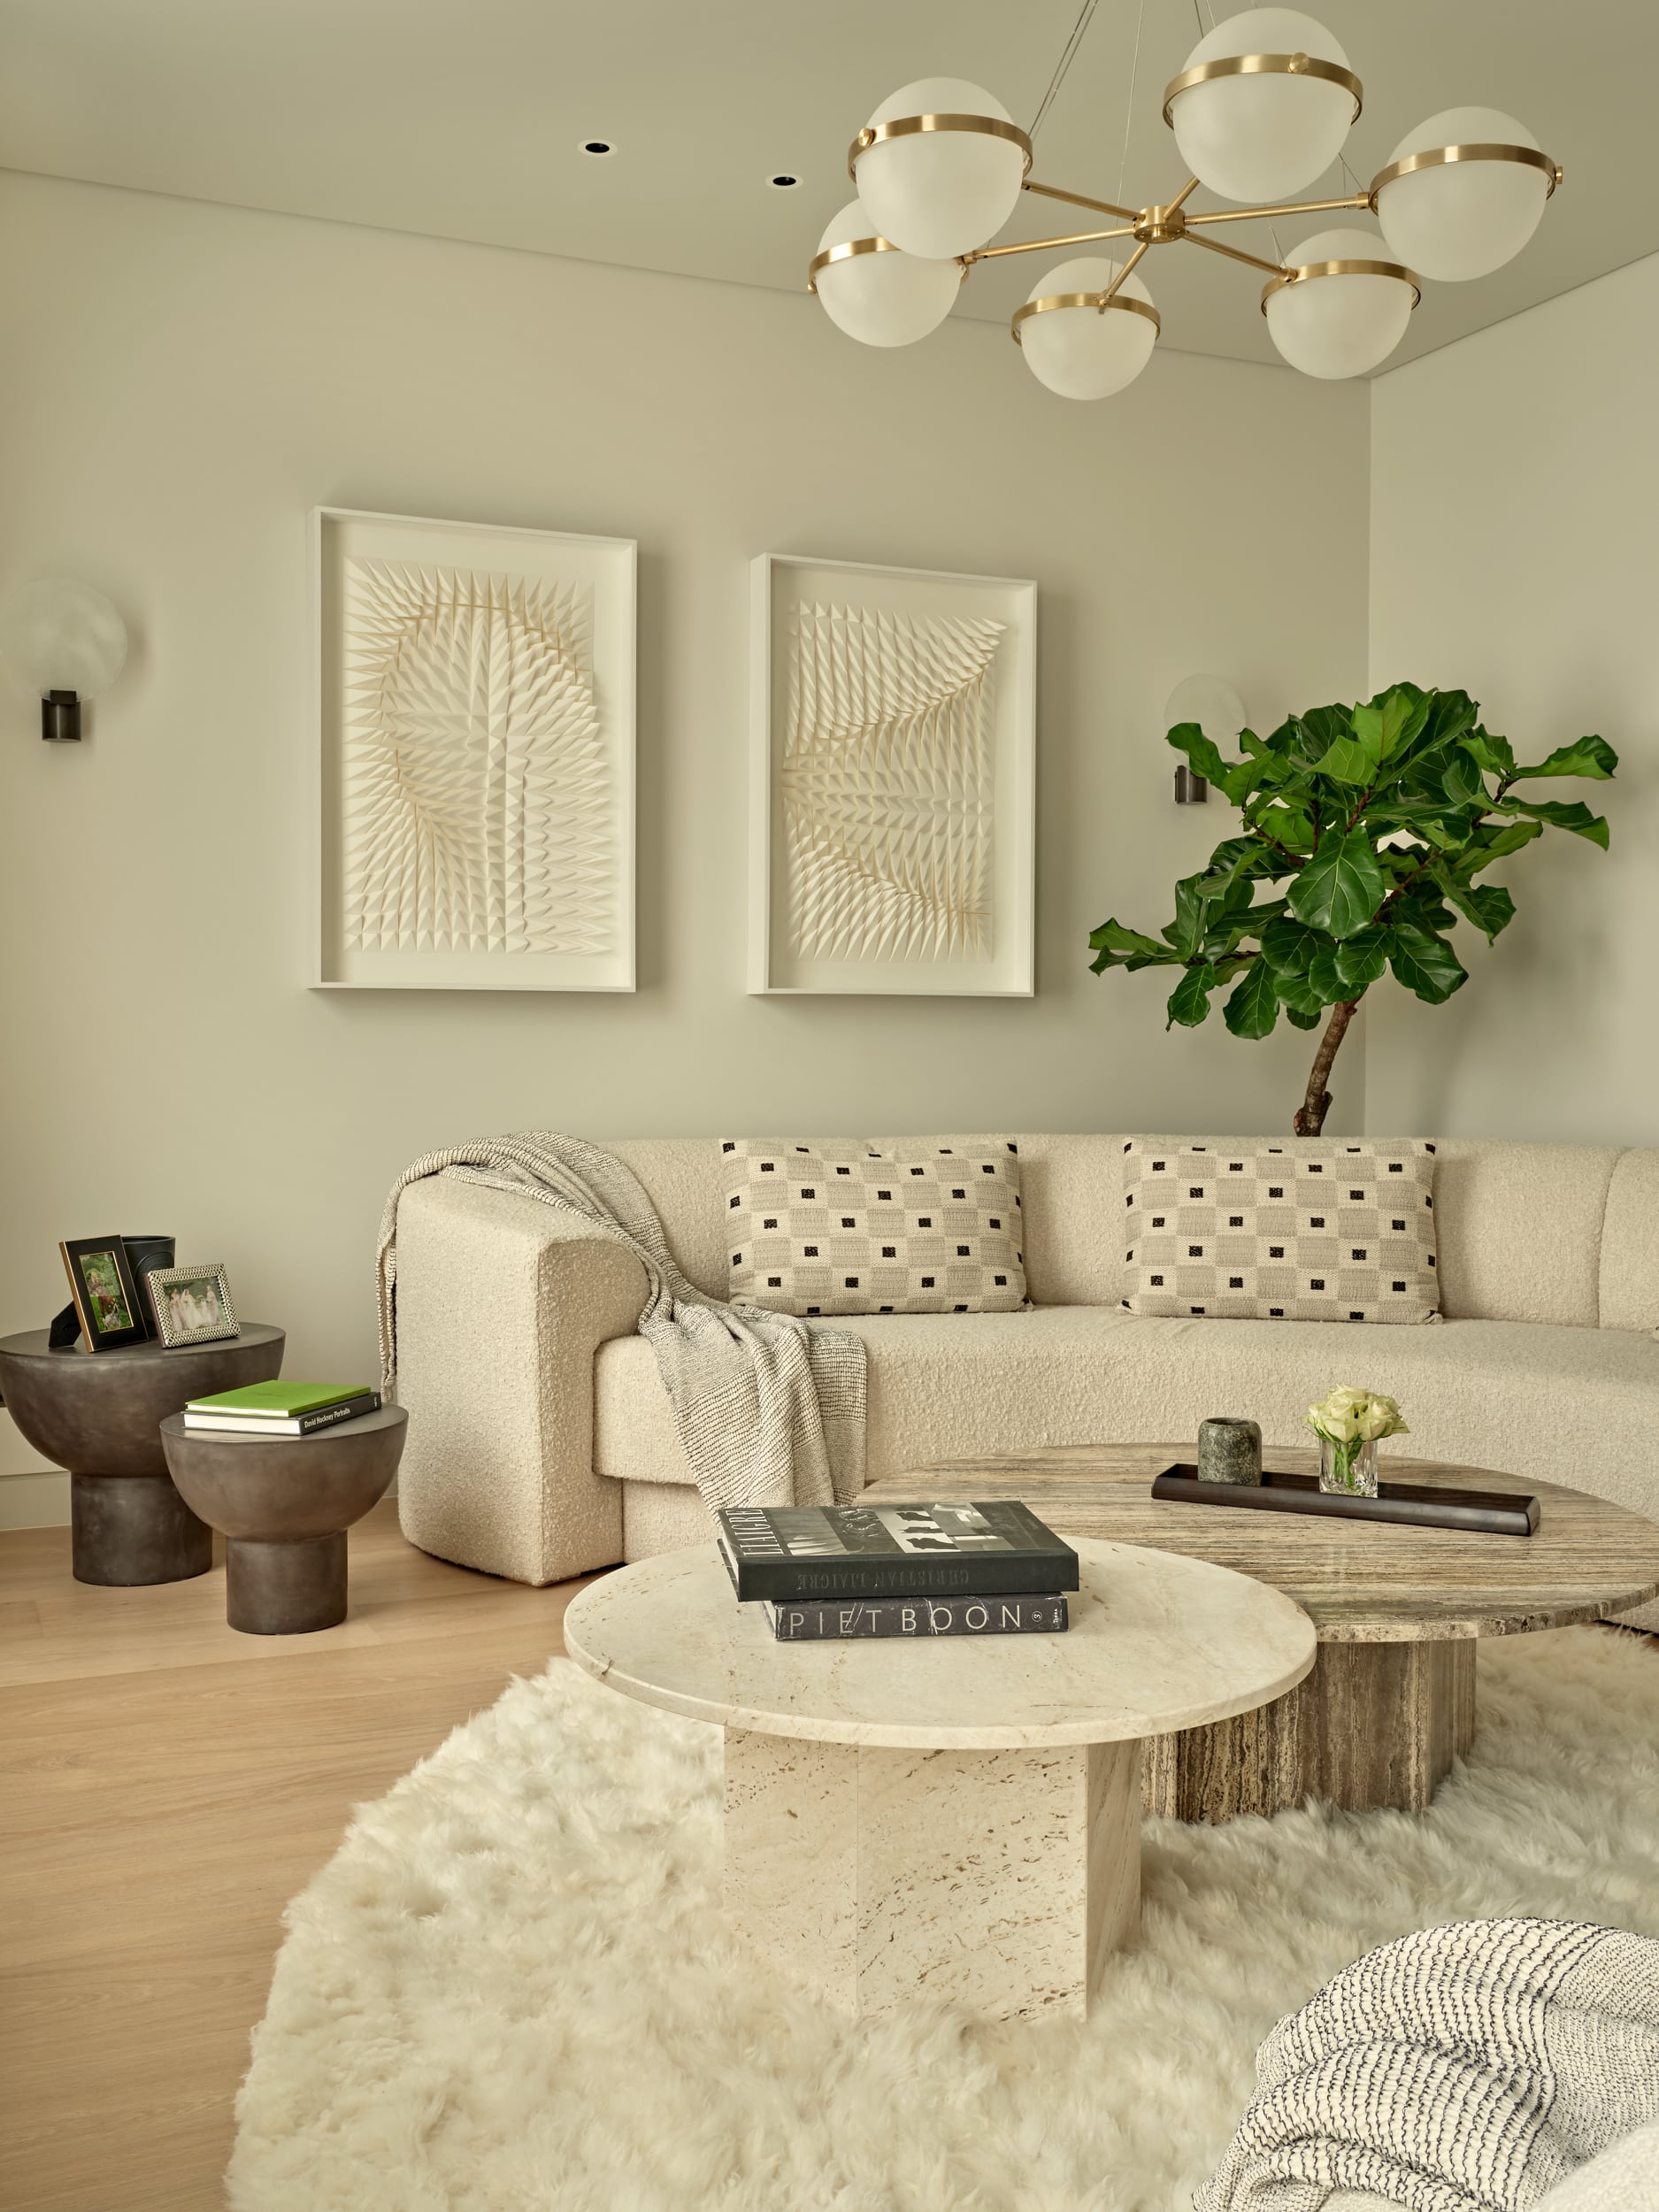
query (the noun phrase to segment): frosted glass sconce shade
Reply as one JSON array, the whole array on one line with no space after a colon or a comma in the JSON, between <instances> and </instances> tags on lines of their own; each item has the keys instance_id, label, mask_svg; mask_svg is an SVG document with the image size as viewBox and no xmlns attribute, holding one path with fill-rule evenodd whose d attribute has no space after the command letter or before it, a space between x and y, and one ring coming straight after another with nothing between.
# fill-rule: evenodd
<instances>
[{"instance_id":1,"label":"frosted glass sconce shade","mask_svg":"<svg viewBox=\"0 0 1659 2212\"><path fill-rule=\"evenodd\" d=\"M1488 274L1513 258L1531 241L1555 182L1555 168L1525 127L1502 111L1474 106L1446 110L1428 119L1398 143L1374 187L1377 217L1394 255L1422 274L1440 280L1464 281ZM1414 157L1435 157L1413 167Z\"/></svg>"},{"instance_id":2,"label":"frosted glass sconce shade","mask_svg":"<svg viewBox=\"0 0 1659 2212\"><path fill-rule=\"evenodd\" d=\"M852 150L852 160L858 193L875 231L902 250L924 258L947 259L979 247L1002 228L1018 203L1030 157L1029 142L993 96L969 81L938 76L909 83L879 105Z\"/></svg>"},{"instance_id":3,"label":"frosted glass sconce shade","mask_svg":"<svg viewBox=\"0 0 1659 2212\"><path fill-rule=\"evenodd\" d=\"M1337 159L1357 111L1358 89L1340 42L1314 18L1287 8L1262 8L1240 13L1218 25L1192 50L1183 71L1166 91L1165 112L1187 168L1220 196L1240 203L1280 200L1310 184ZM1309 63L1333 67L1341 76L1320 75ZM1248 58L1256 65L1229 72L1227 65Z\"/></svg>"},{"instance_id":4,"label":"frosted glass sconce shade","mask_svg":"<svg viewBox=\"0 0 1659 2212\"><path fill-rule=\"evenodd\" d=\"M863 203L856 198L826 226L808 278L827 315L844 333L864 343L885 348L909 344L930 334L949 314L965 272L952 259L926 259L901 250L878 236Z\"/></svg>"},{"instance_id":5,"label":"frosted glass sconce shade","mask_svg":"<svg viewBox=\"0 0 1659 2212\"><path fill-rule=\"evenodd\" d=\"M1119 263L1104 257L1083 257L1058 265L1040 280L1014 320L1013 330L1029 367L1043 384L1064 397L1085 400L1104 398L1122 390L1144 369L1154 349L1160 326L1151 296L1137 274L1131 273L1102 310L1098 301L1118 273Z\"/></svg>"},{"instance_id":6,"label":"frosted glass sconce shade","mask_svg":"<svg viewBox=\"0 0 1659 2212\"><path fill-rule=\"evenodd\" d=\"M1345 228L1319 233L1289 251L1286 276L1275 279L1263 294L1263 308L1273 344L1290 365L1317 379L1338 380L1363 374L1379 365L1402 339L1419 295L1411 271L1394 261L1385 242L1368 233Z\"/></svg>"},{"instance_id":7,"label":"frosted glass sconce shade","mask_svg":"<svg viewBox=\"0 0 1659 2212\"><path fill-rule=\"evenodd\" d=\"M122 672L127 649L127 633L119 613L109 599L89 587L69 580L47 580L24 585L13 592L0 609L0 657L16 688L42 699L43 738L55 741L73 741L81 736L80 702L105 691Z\"/></svg>"}]
</instances>

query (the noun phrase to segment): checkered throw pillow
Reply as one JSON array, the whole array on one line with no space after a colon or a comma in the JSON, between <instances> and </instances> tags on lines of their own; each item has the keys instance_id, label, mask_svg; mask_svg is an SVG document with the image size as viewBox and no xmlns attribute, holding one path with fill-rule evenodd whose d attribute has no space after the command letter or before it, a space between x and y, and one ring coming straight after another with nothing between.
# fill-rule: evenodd
<instances>
[{"instance_id":1,"label":"checkered throw pillow","mask_svg":"<svg viewBox=\"0 0 1659 2212\"><path fill-rule=\"evenodd\" d=\"M1132 1312L1153 1316L1420 1323L1440 1319L1432 1188L1434 1146L1424 1141L1313 1146L1135 1138L1124 1144L1125 1252L1130 1293L1121 1302Z\"/></svg>"},{"instance_id":2,"label":"checkered throw pillow","mask_svg":"<svg viewBox=\"0 0 1659 2212\"><path fill-rule=\"evenodd\" d=\"M889 1148L852 1143L818 1151L798 1142L723 1141L730 1294L733 1301L803 1316L1013 1310L1025 1303L1017 1149L1014 1144L951 1148L912 1145Z\"/></svg>"}]
</instances>

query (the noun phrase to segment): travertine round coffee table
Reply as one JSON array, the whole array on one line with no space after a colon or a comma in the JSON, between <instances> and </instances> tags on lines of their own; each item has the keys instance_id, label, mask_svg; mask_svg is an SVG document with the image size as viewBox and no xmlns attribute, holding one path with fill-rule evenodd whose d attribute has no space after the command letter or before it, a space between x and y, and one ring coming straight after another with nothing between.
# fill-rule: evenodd
<instances>
[{"instance_id":1,"label":"travertine round coffee table","mask_svg":"<svg viewBox=\"0 0 1659 2212\"><path fill-rule=\"evenodd\" d=\"M780 1968L847 2012L878 2012L918 1993L941 1993L993 2016L1086 2012L1109 1954L1130 1934L1138 1916L1142 1740L1253 1709L1295 1686L1314 1664L1315 1634L1306 1614L1278 1592L1210 1564L1120 1544L1078 1542L1082 1589L1071 1597L1071 1626L1065 1634L798 1644L776 1642L759 1606L740 1606L713 1545L664 1555L606 1576L572 1601L563 1624L568 1654L599 1680L633 1698L725 1727L726 1901L729 1916Z\"/></svg>"},{"instance_id":2,"label":"travertine round coffee table","mask_svg":"<svg viewBox=\"0 0 1659 2212\"><path fill-rule=\"evenodd\" d=\"M1225 1565L1289 1594L1316 1624L1319 1663L1295 1695L1235 1721L1160 1738L1147 1757L1148 1809L1187 1820L1221 1821L1240 1813L1271 1814L1314 1795L1353 1810L1422 1809L1475 1734L1477 1639L1601 1619L1659 1594L1659 1525L1600 1497L1559 1486L1384 1451L1383 1476L1434 1486L1533 1494L1540 1501L1540 1525L1530 1539L1153 1500L1149 1486L1164 1466L1192 1457L1192 1446L1125 1444L1064 1448L958 1463L884 1479L862 1494L865 1502L1019 1498L1070 1541L1083 1536L1149 1546ZM1273 1447L1266 1455L1275 1468L1314 1470L1317 1452Z\"/></svg>"}]
</instances>

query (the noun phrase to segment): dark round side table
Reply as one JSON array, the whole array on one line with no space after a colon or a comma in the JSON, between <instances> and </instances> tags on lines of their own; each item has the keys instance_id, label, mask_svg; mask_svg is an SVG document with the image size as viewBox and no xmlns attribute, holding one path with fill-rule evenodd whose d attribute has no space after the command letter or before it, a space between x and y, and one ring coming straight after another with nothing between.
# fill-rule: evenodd
<instances>
[{"instance_id":1,"label":"dark round side table","mask_svg":"<svg viewBox=\"0 0 1659 2212\"><path fill-rule=\"evenodd\" d=\"M396 1471L408 1421L404 1409L386 1407L305 1437L221 1433L187 1428L180 1414L161 1423L161 1439L173 1481L190 1509L227 1536L227 1621L234 1629L255 1634L303 1634L343 1622L347 1610L347 1530L381 1497Z\"/></svg>"},{"instance_id":2,"label":"dark round side table","mask_svg":"<svg viewBox=\"0 0 1659 2212\"><path fill-rule=\"evenodd\" d=\"M196 1577L211 1566L211 1530L184 1503L169 1476L158 1425L192 1398L277 1378L280 1369L286 1333L270 1325L247 1324L236 1339L170 1350L152 1342L88 1355L75 1346L52 1350L45 1328L0 1338L0 1394L26 1442L72 1474L73 1575L85 1583L110 1586L152 1585Z\"/></svg>"}]
</instances>

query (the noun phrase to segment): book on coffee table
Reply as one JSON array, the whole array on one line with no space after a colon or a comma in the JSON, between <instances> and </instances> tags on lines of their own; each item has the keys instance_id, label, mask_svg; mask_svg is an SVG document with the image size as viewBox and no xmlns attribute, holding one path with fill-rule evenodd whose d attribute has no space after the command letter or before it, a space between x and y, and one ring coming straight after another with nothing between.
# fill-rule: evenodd
<instances>
[{"instance_id":1,"label":"book on coffee table","mask_svg":"<svg viewBox=\"0 0 1659 2212\"><path fill-rule=\"evenodd\" d=\"M192 1399L183 1409L186 1429L229 1433L303 1436L378 1409L380 1394L365 1385L348 1386L298 1383L275 1379Z\"/></svg>"},{"instance_id":2,"label":"book on coffee table","mask_svg":"<svg viewBox=\"0 0 1659 2212\"><path fill-rule=\"evenodd\" d=\"M795 1603L762 1601L760 1607L778 1641L842 1640L1064 1632L1069 1625L1068 1599L1058 1592L1038 1595L917 1597L839 1601L803 1600Z\"/></svg>"},{"instance_id":3,"label":"book on coffee table","mask_svg":"<svg viewBox=\"0 0 1659 2212\"><path fill-rule=\"evenodd\" d=\"M1079 1587L1077 1555L1023 1502L1008 1500L969 1502L726 1509L718 1514L718 1547L740 1601L893 1598L910 1596L973 1597L1047 1595Z\"/></svg>"}]
</instances>

